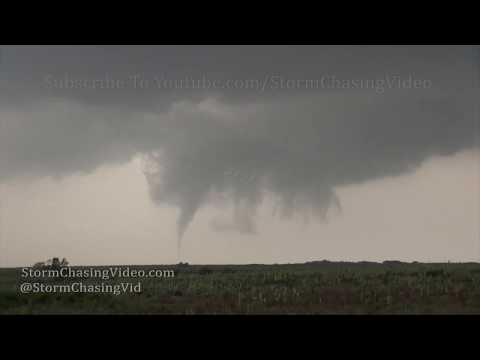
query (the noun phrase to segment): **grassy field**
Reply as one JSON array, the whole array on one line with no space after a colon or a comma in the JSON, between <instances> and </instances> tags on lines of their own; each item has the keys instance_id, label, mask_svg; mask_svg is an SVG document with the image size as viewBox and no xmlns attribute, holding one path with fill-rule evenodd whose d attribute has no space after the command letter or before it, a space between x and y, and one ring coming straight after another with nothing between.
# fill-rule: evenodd
<instances>
[{"instance_id":1,"label":"grassy field","mask_svg":"<svg viewBox=\"0 0 480 360\"><path fill-rule=\"evenodd\" d=\"M386 263L343 263L322 261L313 263L284 265L200 266L140 266L131 268L146 270L153 269L175 269L175 278L150 278L134 279L116 278L111 280L70 278L66 279L53 278L23 279L21 269L0 269L0 314L104 314L136 314L140 313L161 314L367 314L480 313L480 264L431 264L390 262ZM86 284L119 284L123 282L142 283L141 293L124 293L119 295L100 293L43 293L23 294L18 290L23 282L34 282L52 285L79 282Z\"/></svg>"}]
</instances>

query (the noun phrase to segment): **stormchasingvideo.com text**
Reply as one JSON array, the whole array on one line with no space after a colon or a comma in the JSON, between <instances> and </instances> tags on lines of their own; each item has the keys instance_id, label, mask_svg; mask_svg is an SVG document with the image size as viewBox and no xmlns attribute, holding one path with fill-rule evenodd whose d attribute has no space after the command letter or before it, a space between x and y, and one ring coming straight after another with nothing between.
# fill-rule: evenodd
<instances>
[{"instance_id":1,"label":"stormchasingvideo.com text","mask_svg":"<svg viewBox=\"0 0 480 360\"><path fill-rule=\"evenodd\" d=\"M140 269L134 269L127 267L90 268L80 268L65 267L58 269L46 269L22 268L22 278L69 278L96 279L109 280L115 278L172 278L176 276L174 270L166 269L150 269L146 270Z\"/></svg>"},{"instance_id":2,"label":"stormchasingvideo.com text","mask_svg":"<svg viewBox=\"0 0 480 360\"><path fill-rule=\"evenodd\" d=\"M25 294L48 293L74 293L109 294L118 295L128 293L142 293L142 287L141 279L148 279L171 278L175 278L175 271L170 269L144 269L124 267L104 267L100 268L88 267L70 267L67 266L59 268L40 268L30 267L21 269L21 277L22 281L19 286L20 293ZM108 280L114 280L112 283Z\"/></svg>"}]
</instances>

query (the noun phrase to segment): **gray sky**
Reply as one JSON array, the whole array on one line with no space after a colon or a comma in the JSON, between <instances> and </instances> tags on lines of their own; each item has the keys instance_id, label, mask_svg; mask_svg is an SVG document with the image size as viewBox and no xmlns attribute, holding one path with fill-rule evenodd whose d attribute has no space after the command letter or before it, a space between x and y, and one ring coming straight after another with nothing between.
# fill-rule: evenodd
<instances>
[{"instance_id":1,"label":"gray sky","mask_svg":"<svg viewBox=\"0 0 480 360\"><path fill-rule=\"evenodd\" d=\"M325 259L338 260L476 261L480 260L479 205L478 111L478 47L456 46L132 46L49 47L3 46L0 70L0 169L1 201L0 266L18 266L55 256L66 256L74 264L113 264L171 263L177 261L177 237L182 237L182 259L194 263L251 263L296 262Z\"/></svg>"}]
</instances>

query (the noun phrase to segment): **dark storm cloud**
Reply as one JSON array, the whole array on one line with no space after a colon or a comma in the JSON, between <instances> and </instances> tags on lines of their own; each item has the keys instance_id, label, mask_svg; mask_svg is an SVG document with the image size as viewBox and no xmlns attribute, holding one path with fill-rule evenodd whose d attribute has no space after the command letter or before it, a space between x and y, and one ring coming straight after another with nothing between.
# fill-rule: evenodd
<instances>
[{"instance_id":1,"label":"dark storm cloud","mask_svg":"<svg viewBox=\"0 0 480 360\"><path fill-rule=\"evenodd\" d=\"M212 225L219 230L228 230L232 227L245 232L255 232L254 211L267 193L277 200L276 212L285 216L301 213L324 216L330 205L338 203L335 186L357 183L381 177L398 175L412 170L433 154L449 155L474 145L474 104L479 100L474 81L479 64L473 47L255 46L97 47L8 47L4 48L0 102L3 127L0 135L1 177L50 175L55 176L91 171L101 164L127 161L136 153L145 153L147 178L153 201L175 205L180 209L178 223L180 236L203 204L218 201L217 194L223 194L234 203L233 225L216 222ZM204 81L201 86L185 86L189 79ZM412 79L420 80L417 87L412 88ZM170 88L158 86L164 79ZM229 88L221 88L229 82Z\"/></svg>"}]
</instances>

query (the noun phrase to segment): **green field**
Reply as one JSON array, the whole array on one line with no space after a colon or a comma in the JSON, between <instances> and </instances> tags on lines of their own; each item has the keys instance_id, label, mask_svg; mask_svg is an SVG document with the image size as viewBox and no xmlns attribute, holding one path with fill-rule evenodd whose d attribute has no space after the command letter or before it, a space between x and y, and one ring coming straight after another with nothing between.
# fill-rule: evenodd
<instances>
[{"instance_id":1,"label":"green field","mask_svg":"<svg viewBox=\"0 0 480 360\"><path fill-rule=\"evenodd\" d=\"M344 263L324 261L304 264L276 265L148 266L129 267L147 271L151 269L175 269L175 278L137 279L116 278L111 280L70 278L26 279L22 277L21 269L0 269L0 314L137 314L141 313L160 314L373 314L480 313L480 264L475 263L461 264L431 264L391 262L385 263ZM20 293L20 284L27 282L60 285L80 281L89 285L103 283L111 285L125 282L142 283L141 293L104 294L80 293L44 293L24 294Z\"/></svg>"}]
</instances>

